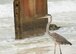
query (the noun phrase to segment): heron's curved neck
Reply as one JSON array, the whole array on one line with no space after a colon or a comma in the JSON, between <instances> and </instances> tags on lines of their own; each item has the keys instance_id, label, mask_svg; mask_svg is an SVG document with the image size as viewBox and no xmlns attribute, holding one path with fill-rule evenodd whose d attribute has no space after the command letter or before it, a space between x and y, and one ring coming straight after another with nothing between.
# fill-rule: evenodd
<instances>
[{"instance_id":1,"label":"heron's curved neck","mask_svg":"<svg viewBox=\"0 0 76 54\"><path fill-rule=\"evenodd\" d=\"M51 22L47 23L46 30L47 34L49 31L49 29L50 23Z\"/></svg>"},{"instance_id":2,"label":"heron's curved neck","mask_svg":"<svg viewBox=\"0 0 76 54\"><path fill-rule=\"evenodd\" d=\"M52 23L52 18L48 18L48 22L46 28L46 32L49 33L49 28L51 21Z\"/></svg>"}]
</instances>

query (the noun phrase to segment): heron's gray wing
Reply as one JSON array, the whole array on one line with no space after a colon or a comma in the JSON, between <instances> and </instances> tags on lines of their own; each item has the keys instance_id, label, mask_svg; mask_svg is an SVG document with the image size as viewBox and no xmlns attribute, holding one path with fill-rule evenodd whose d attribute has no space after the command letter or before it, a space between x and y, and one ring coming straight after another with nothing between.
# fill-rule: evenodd
<instances>
[{"instance_id":1,"label":"heron's gray wing","mask_svg":"<svg viewBox=\"0 0 76 54\"><path fill-rule=\"evenodd\" d=\"M54 33L50 33L49 31L49 34L57 43L62 44L68 44L72 45L68 40L59 34L55 32Z\"/></svg>"}]
</instances>

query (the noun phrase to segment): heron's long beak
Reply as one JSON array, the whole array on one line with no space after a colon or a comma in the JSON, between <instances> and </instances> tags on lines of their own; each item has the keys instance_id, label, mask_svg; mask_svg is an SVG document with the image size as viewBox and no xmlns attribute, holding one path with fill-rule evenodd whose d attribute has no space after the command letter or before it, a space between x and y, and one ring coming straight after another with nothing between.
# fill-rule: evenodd
<instances>
[{"instance_id":1,"label":"heron's long beak","mask_svg":"<svg viewBox=\"0 0 76 54\"><path fill-rule=\"evenodd\" d=\"M44 16L42 17L37 18L39 19L48 18L46 17L48 16Z\"/></svg>"}]
</instances>

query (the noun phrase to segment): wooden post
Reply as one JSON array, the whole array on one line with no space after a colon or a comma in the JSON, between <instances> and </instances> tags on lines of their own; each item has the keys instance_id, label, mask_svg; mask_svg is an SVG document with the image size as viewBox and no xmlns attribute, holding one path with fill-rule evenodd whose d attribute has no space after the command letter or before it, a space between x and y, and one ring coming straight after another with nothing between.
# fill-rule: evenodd
<instances>
[{"instance_id":1,"label":"wooden post","mask_svg":"<svg viewBox=\"0 0 76 54\"><path fill-rule=\"evenodd\" d=\"M15 29L16 39L20 39L33 36L37 36L44 33L46 29L47 19L42 19L38 20L37 18L38 18L47 14L47 0L14 0L14 11L15 25Z\"/></svg>"}]
</instances>

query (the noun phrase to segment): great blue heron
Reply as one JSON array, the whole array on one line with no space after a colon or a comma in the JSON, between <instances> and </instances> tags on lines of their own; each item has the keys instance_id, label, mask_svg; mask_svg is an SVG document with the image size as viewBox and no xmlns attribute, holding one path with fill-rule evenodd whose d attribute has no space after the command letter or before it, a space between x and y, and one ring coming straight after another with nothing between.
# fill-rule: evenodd
<instances>
[{"instance_id":1,"label":"great blue heron","mask_svg":"<svg viewBox=\"0 0 76 54\"><path fill-rule=\"evenodd\" d=\"M48 33L49 35L55 42L54 54L56 54L56 46L59 45L59 46L60 54L62 54L61 48L60 45L66 44L65 45L67 44L72 45L72 43L70 42L65 38L59 34L55 32L50 32L49 30L49 26L52 21L52 16L49 14L48 13L47 15L40 18L48 18L48 22L46 28L47 35Z\"/></svg>"}]
</instances>

